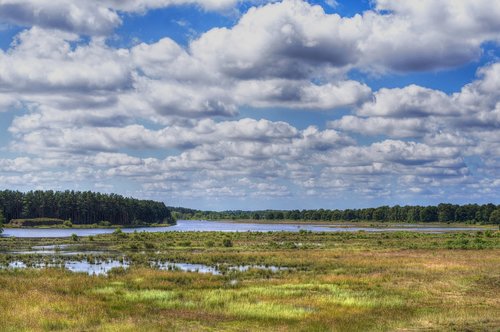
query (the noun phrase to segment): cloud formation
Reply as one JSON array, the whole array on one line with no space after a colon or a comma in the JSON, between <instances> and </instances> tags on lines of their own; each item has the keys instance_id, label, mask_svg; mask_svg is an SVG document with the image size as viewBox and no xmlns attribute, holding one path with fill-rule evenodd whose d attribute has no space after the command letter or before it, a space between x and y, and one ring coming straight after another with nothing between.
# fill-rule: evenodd
<instances>
[{"instance_id":1,"label":"cloud formation","mask_svg":"<svg viewBox=\"0 0 500 332\"><path fill-rule=\"evenodd\" d=\"M253 197L262 200L338 199L346 195L367 200L466 197L494 198L500 191L500 134L500 64L497 59L478 68L476 78L453 94L416 84L374 90L368 83L371 76L408 75L459 67L482 58L485 43L498 44L500 33L500 4L488 1L442 0L411 2L376 0L373 8L350 17L327 13L324 7L299 0L249 1L259 5L245 10L232 26L210 28L195 35L184 47L165 32L161 38L141 41L130 47L115 47L111 41L118 25L125 24L130 14L139 17L149 11L184 5L219 12L240 8L240 1L154 0L126 1L56 1L0 0L0 22L22 27L6 50L0 50L0 115L8 119L8 131L2 133L5 155L0 156L0 179L5 185L22 189L82 186L86 189L112 190L152 198L176 197L191 200ZM308 115L322 118L321 122L309 121Z\"/></svg>"},{"instance_id":2,"label":"cloud formation","mask_svg":"<svg viewBox=\"0 0 500 332\"><path fill-rule=\"evenodd\" d=\"M42 28L55 29L68 32L92 36L101 35L107 35L113 32L114 28L123 23L119 13L144 13L149 10L182 5L195 5L206 10L226 10L236 4L238 0L90 0L86 1L64 0L1 0L0 5L0 20L10 23L25 26L37 26Z\"/></svg>"}]
</instances>

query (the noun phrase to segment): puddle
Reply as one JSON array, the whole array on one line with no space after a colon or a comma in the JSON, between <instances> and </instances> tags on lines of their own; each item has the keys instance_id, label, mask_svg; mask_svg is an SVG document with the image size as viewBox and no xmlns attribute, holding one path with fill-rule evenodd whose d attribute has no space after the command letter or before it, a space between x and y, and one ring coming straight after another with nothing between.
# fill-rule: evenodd
<instances>
[{"instance_id":1,"label":"puddle","mask_svg":"<svg viewBox=\"0 0 500 332\"><path fill-rule=\"evenodd\" d=\"M205 273L210 273L216 275L222 274L217 267L210 266L201 264L181 263L177 263L167 262L163 263L157 262L153 262L150 267L156 268L161 270L178 271L190 272Z\"/></svg>"},{"instance_id":2,"label":"puddle","mask_svg":"<svg viewBox=\"0 0 500 332\"><path fill-rule=\"evenodd\" d=\"M73 272L82 272L91 275L106 275L111 269L120 267L127 268L131 265L129 262L121 260L109 260L90 262L87 260L72 260L57 262L56 261L27 264L19 260L8 263L7 269L16 269L33 268L37 269L48 268L64 268ZM248 265L232 266L224 265L210 266L202 264L167 262L153 262L149 264L151 268L167 271L178 271L198 273L207 273L215 275L221 275L231 271L239 271L244 272L252 269L267 270L273 272L288 270L289 268L285 267L256 265Z\"/></svg>"},{"instance_id":3,"label":"puddle","mask_svg":"<svg viewBox=\"0 0 500 332\"><path fill-rule=\"evenodd\" d=\"M31 247L33 251L34 250L61 250L69 248L72 245L66 244L63 244L59 245L49 245L35 246Z\"/></svg>"},{"instance_id":4,"label":"puddle","mask_svg":"<svg viewBox=\"0 0 500 332\"><path fill-rule=\"evenodd\" d=\"M96 255L105 254L109 252L101 251L70 251L48 250L27 250L25 251L12 251L6 252L7 254L18 255L32 255L30 254L39 255L56 255L67 256L88 255Z\"/></svg>"},{"instance_id":5,"label":"puddle","mask_svg":"<svg viewBox=\"0 0 500 332\"><path fill-rule=\"evenodd\" d=\"M151 263L151 267L156 268L162 270L191 272L202 273L210 273L215 275L219 275L223 274L228 271L238 271L243 272L247 271L251 269L268 270L274 272L289 270L285 267L272 266L256 265L250 265L230 266L224 265L210 266L202 264L183 263L165 262L164 263L158 262Z\"/></svg>"},{"instance_id":6,"label":"puddle","mask_svg":"<svg viewBox=\"0 0 500 332\"><path fill-rule=\"evenodd\" d=\"M52 245L34 246L27 250L2 251L0 253L4 254L17 255L42 255L53 256L57 255L64 256L90 255L96 255L109 254L111 251L97 250L79 250L68 244L63 244L61 245Z\"/></svg>"},{"instance_id":7,"label":"puddle","mask_svg":"<svg viewBox=\"0 0 500 332\"><path fill-rule=\"evenodd\" d=\"M111 260L99 262L92 263L85 260L81 261L67 261L59 264L57 263L36 263L29 266L25 263L21 261L14 261L9 263L8 268L11 269L18 269L33 268L37 269L50 268L64 268L72 272L82 273L86 273L90 275L106 275L111 269L119 267L124 268L129 268L129 263L116 260Z\"/></svg>"}]
</instances>

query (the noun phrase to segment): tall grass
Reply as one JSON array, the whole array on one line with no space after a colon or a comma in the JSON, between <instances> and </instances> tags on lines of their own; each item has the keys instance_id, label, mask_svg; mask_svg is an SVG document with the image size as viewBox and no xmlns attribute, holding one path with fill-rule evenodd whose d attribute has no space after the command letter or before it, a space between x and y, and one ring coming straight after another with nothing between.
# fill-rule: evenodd
<instances>
[{"instance_id":1,"label":"tall grass","mask_svg":"<svg viewBox=\"0 0 500 332\"><path fill-rule=\"evenodd\" d=\"M500 232L443 234L384 233L380 234L282 233L251 234L194 233L110 235L81 238L75 245L69 239L0 239L0 251L28 249L33 246L51 244L71 244L74 248L64 248L56 254L58 260L65 261L64 250L85 249L112 250L100 256L93 254L93 260L119 256L131 262L132 268L125 270L114 270L107 276L90 276L57 269L0 269L0 331L152 331L161 330L184 331L222 330L231 331L345 331L448 330L494 331L500 329L500 300ZM234 265L244 264L285 266L289 269L275 272L253 269L246 271L229 271L221 275L154 270L148 267L151 260ZM37 255L17 255L0 253L0 264L21 259L33 264L50 258ZM233 247L224 247L223 239L231 239ZM142 249L129 249L133 243ZM89 258L88 254L82 253L81 258ZM154 246L150 251L144 243Z\"/></svg>"}]
</instances>

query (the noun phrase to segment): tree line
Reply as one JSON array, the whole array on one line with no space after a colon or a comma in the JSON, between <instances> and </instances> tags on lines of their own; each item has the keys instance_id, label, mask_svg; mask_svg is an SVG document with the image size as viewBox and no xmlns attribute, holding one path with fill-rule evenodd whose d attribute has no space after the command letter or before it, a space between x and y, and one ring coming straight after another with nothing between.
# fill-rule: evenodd
<instances>
[{"instance_id":1,"label":"tree line","mask_svg":"<svg viewBox=\"0 0 500 332\"><path fill-rule=\"evenodd\" d=\"M163 202L158 202L150 200L140 200L115 194L104 194L87 191L83 192L77 191L30 191L25 193L17 191L5 190L0 192L0 221L5 218L5 224L15 219L54 218L70 221L74 224L86 225L102 223L120 225L135 225L159 223L175 223L170 211Z\"/></svg>"},{"instance_id":2,"label":"tree line","mask_svg":"<svg viewBox=\"0 0 500 332\"><path fill-rule=\"evenodd\" d=\"M384 206L373 208L334 210L323 209L311 210L277 210L243 211L242 210L217 212L213 211L203 211L191 209L174 207L169 207L176 219L197 219L220 220L280 220L315 221L366 221L389 222L404 222L413 223L417 222L470 223L500 223L500 205L488 204L481 205L475 204L459 205L442 203L436 206Z\"/></svg>"},{"instance_id":3,"label":"tree line","mask_svg":"<svg viewBox=\"0 0 500 332\"><path fill-rule=\"evenodd\" d=\"M3 213L0 209L0 235L3 231L3 227L4 219Z\"/></svg>"}]
</instances>

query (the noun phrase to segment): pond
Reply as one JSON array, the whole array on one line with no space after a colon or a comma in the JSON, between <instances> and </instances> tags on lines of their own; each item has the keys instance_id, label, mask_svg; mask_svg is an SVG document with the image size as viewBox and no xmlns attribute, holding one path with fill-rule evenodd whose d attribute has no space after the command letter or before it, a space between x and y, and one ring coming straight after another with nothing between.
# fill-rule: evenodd
<instances>
[{"instance_id":1,"label":"pond","mask_svg":"<svg viewBox=\"0 0 500 332\"><path fill-rule=\"evenodd\" d=\"M293 232L303 231L322 232L355 232L359 231L374 232L402 231L423 232L442 232L465 231L473 231L484 230L483 228L475 227L438 227L415 225L388 225L388 227L360 227L337 224L275 224L253 223L238 223L227 221L182 220L179 220L175 226L161 227L123 228L122 231L127 233L138 232L167 232L178 231L182 232L195 231L243 232L251 231L254 232L276 232L280 231ZM85 236L112 233L115 229L86 229L78 228L72 229L68 228L64 229L25 229L5 228L4 233L0 236L31 238L52 238L69 237L73 234L80 236Z\"/></svg>"},{"instance_id":2,"label":"pond","mask_svg":"<svg viewBox=\"0 0 500 332\"><path fill-rule=\"evenodd\" d=\"M245 272L251 269L262 270L267 270L273 272L283 271L289 269L286 267L281 267L269 265L270 266L260 265L239 265L235 266L229 265L221 265L211 266L203 264L184 263L172 262L156 262L151 264L151 267L156 268L162 270L167 270L202 273L208 273L212 274L217 275L223 274L224 272L235 271Z\"/></svg>"},{"instance_id":3,"label":"pond","mask_svg":"<svg viewBox=\"0 0 500 332\"><path fill-rule=\"evenodd\" d=\"M21 260L16 260L12 261L6 266L0 266L0 269L20 269L33 268L37 269L50 268L64 268L72 272L86 273L90 275L107 275L110 270L114 268L121 268L128 269L131 265L127 260L121 260L111 259L99 261L91 261L84 259L82 260L70 260L62 262L53 260L48 262L34 262L27 264ZM285 267L258 265L239 265L235 266L229 265L219 265L211 266L203 264L186 263L178 262L150 262L150 267L160 270L169 271L177 271L199 273L207 273L215 275L220 275L232 271L237 271L244 272L251 269L262 270L266 270L274 272L289 270Z\"/></svg>"},{"instance_id":4,"label":"pond","mask_svg":"<svg viewBox=\"0 0 500 332\"><path fill-rule=\"evenodd\" d=\"M111 269L116 268L128 268L129 264L127 262L115 260L109 260L98 262L90 262L86 260L80 260L76 261L67 261L61 264L53 263L36 263L28 265L21 261L16 261L10 262L7 268L12 269L17 269L34 268L38 269L47 268L64 268L72 272L86 273L90 275L106 275Z\"/></svg>"}]
</instances>

